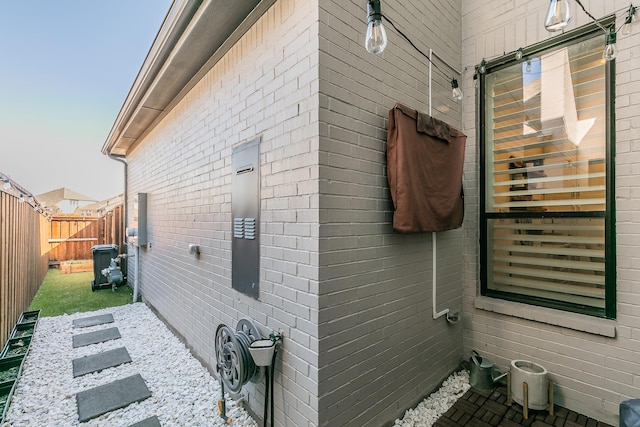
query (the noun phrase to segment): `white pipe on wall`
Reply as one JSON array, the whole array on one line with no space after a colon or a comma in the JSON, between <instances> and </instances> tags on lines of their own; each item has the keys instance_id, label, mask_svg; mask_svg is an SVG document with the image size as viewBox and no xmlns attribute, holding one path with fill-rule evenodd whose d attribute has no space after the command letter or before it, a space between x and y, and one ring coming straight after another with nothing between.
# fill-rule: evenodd
<instances>
[{"instance_id":1,"label":"white pipe on wall","mask_svg":"<svg viewBox=\"0 0 640 427\"><path fill-rule=\"evenodd\" d=\"M432 232L432 316L434 320L445 315L448 315L451 309L447 308L437 313L436 303L437 295L437 243L436 232ZM432 58L434 54L433 50L429 48L429 82L428 87L429 109L428 113L432 117ZM441 61L455 72L462 74L436 54L435 54ZM447 316L447 320L450 321L449 316Z\"/></svg>"},{"instance_id":2,"label":"white pipe on wall","mask_svg":"<svg viewBox=\"0 0 640 427\"><path fill-rule=\"evenodd\" d=\"M133 293L133 303L136 303L138 300L139 287L139 283L140 273L139 275L140 268L140 264L139 260L140 256L140 248L138 244L136 242L135 246L136 250L135 258L136 256L135 269L135 279Z\"/></svg>"}]
</instances>

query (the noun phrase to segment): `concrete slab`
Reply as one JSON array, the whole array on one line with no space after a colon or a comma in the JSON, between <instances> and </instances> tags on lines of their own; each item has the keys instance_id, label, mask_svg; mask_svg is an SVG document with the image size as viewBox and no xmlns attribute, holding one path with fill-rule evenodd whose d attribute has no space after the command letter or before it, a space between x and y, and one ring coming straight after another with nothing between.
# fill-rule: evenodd
<instances>
[{"instance_id":1,"label":"concrete slab","mask_svg":"<svg viewBox=\"0 0 640 427\"><path fill-rule=\"evenodd\" d=\"M110 383L77 393L76 397L79 421L84 422L97 417L108 412L125 407L133 403L142 401L150 397L151 393L147 387L145 382L140 373L126 378L114 381Z\"/></svg>"},{"instance_id":2,"label":"concrete slab","mask_svg":"<svg viewBox=\"0 0 640 427\"><path fill-rule=\"evenodd\" d=\"M108 314L99 315L88 317L76 319L72 322L74 328L81 328L103 324L109 323L113 323L114 321L113 315L110 313L106 313Z\"/></svg>"},{"instance_id":3,"label":"concrete slab","mask_svg":"<svg viewBox=\"0 0 640 427\"><path fill-rule=\"evenodd\" d=\"M122 364L131 362L131 358L126 348L123 347L79 358L72 360L73 368L73 376L76 377L94 372L98 372L108 368L114 367Z\"/></svg>"},{"instance_id":4,"label":"concrete slab","mask_svg":"<svg viewBox=\"0 0 640 427\"><path fill-rule=\"evenodd\" d=\"M128 427L161 427L161 425L157 416L153 416L141 421L131 425Z\"/></svg>"},{"instance_id":5,"label":"concrete slab","mask_svg":"<svg viewBox=\"0 0 640 427\"><path fill-rule=\"evenodd\" d=\"M121 336L117 327L110 328L87 333L75 335L73 337L73 347L75 348L89 345L111 340L121 338Z\"/></svg>"}]
</instances>

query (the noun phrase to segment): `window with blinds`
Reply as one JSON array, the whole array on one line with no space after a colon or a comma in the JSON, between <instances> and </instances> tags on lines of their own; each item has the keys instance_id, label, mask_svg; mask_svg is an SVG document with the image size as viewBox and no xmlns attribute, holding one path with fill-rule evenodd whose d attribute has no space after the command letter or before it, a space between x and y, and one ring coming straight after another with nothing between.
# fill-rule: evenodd
<instances>
[{"instance_id":1,"label":"window with blinds","mask_svg":"<svg viewBox=\"0 0 640 427\"><path fill-rule=\"evenodd\" d=\"M607 252L608 208L607 197L609 177L608 162L609 106L609 86L607 64L602 60L603 35L545 49L530 55L524 62L516 61L483 75L483 119L484 123L483 162L484 177L483 218L483 294L607 317L611 317L611 310L607 311L607 286L615 286L607 281L608 257L614 256Z\"/></svg>"}]
</instances>

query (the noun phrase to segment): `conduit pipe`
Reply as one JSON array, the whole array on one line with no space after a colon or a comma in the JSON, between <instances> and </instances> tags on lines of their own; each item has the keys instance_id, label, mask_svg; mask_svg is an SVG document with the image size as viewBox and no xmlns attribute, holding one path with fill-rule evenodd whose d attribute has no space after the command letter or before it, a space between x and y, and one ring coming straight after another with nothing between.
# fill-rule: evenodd
<instances>
[{"instance_id":1,"label":"conduit pipe","mask_svg":"<svg viewBox=\"0 0 640 427\"><path fill-rule=\"evenodd\" d=\"M448 322L450 323L454 323L458 321L458 313L450 313L450 309L447 308L437 313L437 305L436 301L437 297L437 238L436 236L437 232L432 232L432 316L434 320L445 315ZM434 54L433 50L430 47L429 52L429 82L428 87L429 109L428 113L432 117L432 58ZM448 66L448 67L459 75L462 73L456 69L436 54L435 54L441 62Z\"/></svg>"}]
</instances>

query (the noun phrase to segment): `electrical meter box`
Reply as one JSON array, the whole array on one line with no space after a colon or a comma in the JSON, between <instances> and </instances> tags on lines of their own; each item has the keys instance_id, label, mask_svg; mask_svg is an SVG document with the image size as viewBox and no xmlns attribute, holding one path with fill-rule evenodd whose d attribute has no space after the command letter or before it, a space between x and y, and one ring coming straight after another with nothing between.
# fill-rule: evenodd
<instances>
[{"instance_id":1,"label":"electrical meter box","mask_svg":"<svg viewBox=\"0 0 640 427\"><path fill-rule=\"evenodd\" d=\"M137 246L145 246L148 244L147 229L147 193L136 193L134 197L133 216L133 223L131 228L137 229L137 236L133 236L133 242L137 244Z\"/></svg>"}]
</instances>

